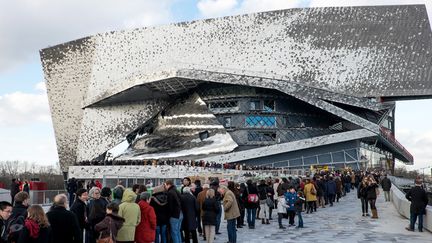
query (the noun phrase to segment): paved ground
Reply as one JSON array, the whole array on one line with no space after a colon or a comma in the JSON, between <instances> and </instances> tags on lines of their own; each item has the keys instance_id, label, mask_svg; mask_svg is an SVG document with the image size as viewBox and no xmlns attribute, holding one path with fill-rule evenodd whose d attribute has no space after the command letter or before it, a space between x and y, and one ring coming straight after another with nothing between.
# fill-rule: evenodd
<instances>
[{"instance_id":1,"label":"paved ground","mask_svg":"<svg viewBox=\"0 0 432 243\"><path fill-rule=\"evenodd\" d=\"M382 192L378 200L377 204L379 219L375 220L370 218L361 216L361 206L360 202L356 197L356 193L351 192L333 207L321 208L315 213L303 216L304 220L305 228L301 229L291 228L284 230L278 229L277 220L273 220L270 225L256 224L256 229L252 230L246 227L238 230L238 238L237 242L241 243L246 242L250 243L285 242L294 242L298 243L305 242L309 243L330 242L341 242L345 243L358 242L416 242L414 243L432 242L432 234L426 231L422 233L418 232L409 232L404 229L408 225L409 221L398 214L390 202L384 202ZM228 242L225 221L221 227L222 234L217 236L216 243ZM289 224L285 220L284 225Z\"/></svg>"}]
</instances>

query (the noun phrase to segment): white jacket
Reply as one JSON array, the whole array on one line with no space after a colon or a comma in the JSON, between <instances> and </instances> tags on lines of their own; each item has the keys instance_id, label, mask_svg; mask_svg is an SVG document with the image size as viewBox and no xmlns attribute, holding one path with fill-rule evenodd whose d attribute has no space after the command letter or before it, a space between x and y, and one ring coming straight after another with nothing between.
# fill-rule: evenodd
<instances>
[{"instance_id":1,"label":"white jacket","mask_svg":"<svg viewBox=\"0 0 432 243\"><path fill-rule=\"evenodd\" d=\"M283 214L287 213L287 209L288 205L287 206L286 201L284 197L278 197L278 201L277 210L278 213L285 213Z\"/></svg>"}]
</instances>

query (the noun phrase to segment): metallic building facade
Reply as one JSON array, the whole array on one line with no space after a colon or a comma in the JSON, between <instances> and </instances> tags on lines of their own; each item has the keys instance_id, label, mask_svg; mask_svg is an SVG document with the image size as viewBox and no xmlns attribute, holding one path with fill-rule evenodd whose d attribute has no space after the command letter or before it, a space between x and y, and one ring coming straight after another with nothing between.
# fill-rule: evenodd
<instances>
[{"instance_id":1,"label":"metallic building facade","mask_svg":"<svg viewBox=\"0 0 432 243\"><path fill-rule=\"evenodd\" d=\"M395 100L432 97L432 35L425 5L404 5L399 6L343 7L291 9L188 22L156 27L103 33L47 48L40 52L45 75L60 161L63 170L79 161L97 159L126 139L131 145L124 157L161 158L176 157L290 167L305 167L311 164L328 163L335 165L360 164L369 159L362 151L367 148L380 151L391 160L396 158L407 163L413 163L413 156L394 138Z\"/></svg>"}]
</instances>

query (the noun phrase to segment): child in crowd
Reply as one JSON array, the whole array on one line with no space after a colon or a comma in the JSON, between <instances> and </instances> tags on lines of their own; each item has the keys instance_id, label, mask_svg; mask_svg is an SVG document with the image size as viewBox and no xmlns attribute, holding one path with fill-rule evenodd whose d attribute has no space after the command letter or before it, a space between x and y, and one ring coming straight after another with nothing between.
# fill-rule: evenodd
<instances>
[{"instance_id":1,"label":"child in crowd","mask_svg":"<svg viewBox=\"0 0 432 243\"><path fill-rule=\"evenodd\" d=\"M295 226L294 221L296 212L295 203L297 201L298 197L295 189L291 186L285 194L284 193L286 203L288 207L287 206L287 211L289 219L289 226Z\"/></svg>"},{"instance_id":2,"label":"child in crowd","mask_svg":"<svg viewBox=\"0 0 432 243\"><path fill-rule=\"evenodd\" d=\"M286 229L282 224L282 219L287 212L288 205L286 204L285 197L284 195L280 195L278 198L277 211L278 209L278 217L279 229Z\"/></svg>"},{"instance_id":3,"label":"child in crowd","mask_svg":"<svg viewBox=\"0 0 432 243\"><path fill-rule=\"evenodd\" d=\"M298 197L295 203L295 209L298 219L298 228L303 228L303 221L302 214L301 214L303 209L303 205L305 201L305 199L302 192L300 190L298 193Z\"/></svg>"}]
</instances>

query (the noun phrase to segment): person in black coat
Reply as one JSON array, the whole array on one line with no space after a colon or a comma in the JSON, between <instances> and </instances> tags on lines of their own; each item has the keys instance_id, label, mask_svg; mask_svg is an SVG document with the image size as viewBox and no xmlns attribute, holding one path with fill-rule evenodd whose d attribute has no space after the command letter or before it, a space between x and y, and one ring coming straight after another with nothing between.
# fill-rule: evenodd
<instances>
[{"instance_id":1,"label":"person in black coat","mask_svg":"<svg viewBox=\"0 0 432 243\"><path fill-rule=\"evenodd\" d=\"M67 191L69 195L69 201L72 206L75 199L75 193L77 192L78 188L77 182L75 178L72 178L68 180L67 187Z\"/></svg>"},{"instance_id":2,"label":"person in black coat","mask_svg":"<svg viewBox=\"0 0 432 243\"><path fill-rule=\"evenodd\" d=\"M198 217L199 206L197 201L195 197L193 196L191 191L189 187L183 187L183 193L180 197L181 201L183 215L184 217L182 223L182 228L184 232L185 236L185 242L188 243L190 242L190 236L192 236L193 243L198 243L197 232L196 230L198 226L197 216Z\"/></svg>"},{"instance_id":3,"label":"person in black coat","mask_svg":"<svg viewBox=\"0 0 432 243\"><path fill-rule=\"evenodd\" d=\"M362 210L362 216L369 216L368 210L367 191L367 178L363 178L357 189L357 198L361 200Z\"/></svg>"},{"instance_id":4,"label":"person in black coat","mask_svg":"<svg viewBox=\"0 0 432 243\"><path fill-rule=\"evenodd\" d=\"M46 214L46 215L51 226L52 234L52 242L71 243L82 243L82 236L77 218L73 212L66 210L67 204L67 197L63 194L58 194L54 199L54 204Z\"/></svg>"},{"instance_id":5,"label":"person in black coat","mask_svg":"<svg viewBox=\"0 0 432 243\"><path fill-rule=\"evenodd\" d=\"M221 209L220 204L215 198L215 192L213 189L209 189L206 193L206 198L203 203L202 207L203 213L202 220L206 238L207 236L207 242L213 242L214 237L215 233L216 219L217 215L219 214Z\"/></svg>"},{"instance_id":6,"label":"person in black coat","mask_svg":"<svg viewBox=\"0 0 432 243\"><path fill-rule=\"evenodd\" d=\"M335 202L336 190L336 182L334 181L332 176L330 176L328 181L327 184L327 192L329 200L330 206L333 206L334 200Z\"/></svg>"},{"instance_id":7,"label":"person in black coat","mask_svg":"<svg viewBox=\"0 0 432 243\"><path fill-rule=\"evenodd\" d=\"M28 193L23 191L16 194L14 200L15 198L15 204L13 207L12 214L9 219L8 222L10 228L15 228L20 227L24 225L24 222L27 217L27 211L29 204L29 202L30 198ZM19 234L20 231L11 231L8 236L9 242L15 242L18 240Z\"/></svg>"},{"instance_id":8,"label":"person in black coat","mask_svg":"<svg viewBox=\"0 0 432 243\"><path fill-rule=\"evenodd\" d=\"M87 218L88 224L88 231L86 232L86 236L88 240L89 243L94 243L96 242L97 234L96 229L95 231L94 226L100 222L105 218L106 214L106 207L108 203L105 199L101 198L101 190L97 187L92 187L94 188L90 189L89 194L90 199L87 205L87 210L88 214Z\"/></svg>"},{"instance_id":9,"label":"person in black coat","mask_svg":"<svg viewBox=\"0 0 432 243\"><path fill-rule=\"evenodd\" d=\"M167 227L169 223L169 217L170 219L168 201L167 195L163 187L164 186L161 186L153 188L151 200L150 205L154 208L157 219L156 233L156 237L155 242L167 242Z\"/></svg>"},{"instance_id":10,"label":"person in black coat","mask_svg":"<svg viewBox=\"0 0 432 243\"><path fill-rule=\"evenodd\" d=\"M19 187L19 183L15 180L17 179L12 179L12 181L10 187L11 203L13 206L14 204L14 199L16 194L20 191Z\"/></svg>"},{"instance_id":11,"label":"person in black coat","mask_svg":"<svg viewBox=\"0 0 432 243\"><path fill-rule=\"evenodd\" d=\"M78 189L76 192L76 198L70 209L70 211L74 213L76 215L82 234L87 224L87 217L88 213L86 205L86 203L88 199L88 193L86 189Z\"/></svg>"},{"instance_id":12,"label":"person in black coat","mask_svg":"<svg viewBox=\"0 0 432 243\"><path fill-rule=\"evenodd\" d=\"M254 195L258 197L258 192L257 188L252 182L252 180L248 180L246 183L246 189L245 193L242 194L242 199L245 203L245 207L247 212L247 219L248 225L250 229L254 229L255 225L256 211L259 206L259 201L255 202L251 202L249 199L248 201L249 195L253 196Z\"/></svg>"},{"instance_id":13,"label":"person in black coat","mask_svg":"<svg viewBox=\"0 0 432 243\"><path fill-rule=\"evenodd\" d=\"M428 204L428 198L426 192L422 187L422 182L420 179L416 179L415 184L415 186L406 194L406 198L410 201L411 201L410 210L410 226L406 228L406 229L410 231L414 231L415 224L418 217L418 226L419 232L423 232L423 215L426 214L426 207Z\"/></svg>"},{"instance_id":14,"label":"person in black coat","mask_svg":"<svg viewBox=\"0 0 432 243\"><path fill-rule=\"evenodd\" d=\"M176 243L181 243L181 222L183 218L183 214L181 212L181 207L180 194L177 190L176 187L171 180L167 180L164 184L165 189L167 192L167 197L170 219L170 234L173 242Z\"/></svg>"},{"instance_id":15,"label":"person in black coat","mask_svg":"<svg viewBox=\"0 0 432 243\"><path fill-rule=\"evenodd\" d=\"M385 200L387 202L391 201L390 200L390 190L392 185L391 180L387 177L386 173L383 179L382 178L381 185L384 192Z\"/></svg>"}]
</instances>

